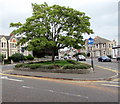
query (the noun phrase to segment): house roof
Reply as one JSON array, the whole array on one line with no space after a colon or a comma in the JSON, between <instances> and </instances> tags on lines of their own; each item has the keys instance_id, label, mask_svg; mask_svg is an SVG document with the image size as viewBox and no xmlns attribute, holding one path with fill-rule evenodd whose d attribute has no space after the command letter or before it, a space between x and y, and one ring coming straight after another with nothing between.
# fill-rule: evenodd
<instances>
[{"instance_id":1,"label":"house roof","mask_svg":"<svg viewBox=\"0 0 120 104\"><path fill-rule=\"evenodd\" d=\"M111 41L106 39L99 36L96 36L94 39L94 44L103 43L111 42ZM86 39L85 40L88 44L88 39Z\"/></svg>"},{"instance_id":2,"label":"house roof","mask_svg":"<svg viewBox=\"0 0 120 104\"><path fill-rule=\"evenodd\" d=\"M8 41L11 37L12 36L4 36Z\"/></svg>"},{"instance_id":3,"label":"house roof","mask_svg":"<svg viewBox=\"0 0 120 104\"><path fill-rule=\"evenodd\" d=\"M102 43L111 42L111 41L101 37L97 36L94 38L94 42L95 44L98 43Z\"/></svg>"},{"instance_id":4,"label":"house roof","mask_svg":"<svg viewBox=\"0 0 120 104\"><path fill-rule=\"evenodd\" d=\"M6 40L10 40L10 39L13 35L6 36L7 35L0 35L0 39L3 37L7 38L6 39Z\"/></svg>"}]
</instances>

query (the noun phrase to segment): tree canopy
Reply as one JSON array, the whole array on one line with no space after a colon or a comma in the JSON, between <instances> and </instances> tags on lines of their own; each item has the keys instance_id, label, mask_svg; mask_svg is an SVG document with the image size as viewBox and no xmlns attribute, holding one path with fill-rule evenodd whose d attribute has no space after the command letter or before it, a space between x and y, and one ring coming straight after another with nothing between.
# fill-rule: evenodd
<instances>
[{"instance_id":1,"label":"tree canopy","mask_svg":"<svg viewBox=\"0 0 120 104\"><path fill-rule=\"evenodd\" d=\"M10 27L14 27L18 28L11 33L13 33L19 36L23 35L25 37L23 37L19 40L18 44L24 44L25 42L29 42L28 43L27 49L30 50L38 51L42 49L48 48L51 49L52 53L52 60L54 61L54 51L65 47L73 47L77 49L80 49L82 45L84 45L85 42L84 42L82 34L92 34L94 30L90 29L90 23L89 21L90 17L86 16L84 12L81 12L69 7L62 6L56 5L50 6L49 7L47 3L41 4L40 5L35 3L36 4L32 4L33 10L32 16L26 19L26 22L22 24L23 23L17 22L19 23L12 23L11 22Z\"/></svg>"}]
</instances>

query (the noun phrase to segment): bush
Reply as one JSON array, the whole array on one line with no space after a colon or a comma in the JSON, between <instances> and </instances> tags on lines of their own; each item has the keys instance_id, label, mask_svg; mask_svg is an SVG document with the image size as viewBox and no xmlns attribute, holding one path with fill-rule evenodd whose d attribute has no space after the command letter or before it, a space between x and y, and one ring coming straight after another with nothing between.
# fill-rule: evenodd
<instances>
[{"instance_id":1,"label":"bush","mask_svg":"<svg viewBox=\"0 0 120 104\"><path fill-rule=\"evenodd\" d=\"M63 69L87 69L91 67L90 65L80 64L78 65L67 65L63 66Z\"/></svg>"},{"instance_id":2,"label":"bush","mask_svg":"<svg viewBox=\"0 0 120 104\"><path fill-rule=\"evenodd\" d=\"M4 64L11 64L11 61L9 60L4 60Z\"/></svg>"},{"instance_id":3,"label":"bush","mask_svg":"<svg viewBox=\"0 0 120 104\"><path fill-rule=\"evenodd\" d=\"M29 69L34 69L41 68L41 65L39 64L31 64L27 66L27 65L25 66L31 68Z\"/></svg>"},{"instance_id":4,"label":"bush","mask_svg":"<svg viewBox=\"0 0 120 104\"><path fill-rule=\"evenodd\" d=\"M87 69L91 67L91 65L83 63L78 62L73 60L69 60L65 61L67 62L66 64L61 63L64 62L65 63L64 59L63 61L56 61L56 63L51 63L51 61L48 61L39 63L35 63L23 64L19 64L15 66L17 68L22 67L24 70L24 68L37 69ZM67 63L69 62L71 63Z\"/></svg>"},{"instance_id":5,"label":"bush","mask_svg":"<svg viewBox=\"0 0 120 104\"><path fill-rule=\"evenodd\" d=\"M24 60L26 61L27 60L27 56L24 56Z\"/></svg>"},{"instance_id":6,"label":"bush","mask_svg":"<svg viewBox=\"0 0 120 104\"><path fill-rule=\"evenodd\" d=\"M14 62L17 62L22 61L24 57L23 54L19 53L16 53L12 55L11 58Z\"/></svg>"},{"instance_id":7,"label":"bush","mask_svg":"<svg viewBox=\"0 0 120 104\"><path fill-rule=\"evenodd\" d=\"M74 60L68 60L66 61L72 64L78 64L78 62Z\"/></svg>"},{"instance_id":8,"label":"bush","mask_svg":"<svg viewBox=\"0 0 120 104\"><path fill-rule=\"evenodd\" d=\"M3 58L3 56L0 52L0 62L2 62Z\"/></svg>"},{"instance_id":9,"label":"bush","mask_svg":"<svg viewBox=\"0 0 120 104\"><path fill-rule=\"evenodd\" d=\"M26 59L29 60L34 60L34 57L33 56L29 54L30 55L26 56Z\"/></svg>"},{"instance_id":10,"label":"bush","mask_svg":"<svg viewBox=\"0 0 120 104\"><path fill-rule=\"evenodd\" d=\"M23 65L25 64L18 64L14 66L17 68L23 67Z\"/></svg>"}]
</instances>

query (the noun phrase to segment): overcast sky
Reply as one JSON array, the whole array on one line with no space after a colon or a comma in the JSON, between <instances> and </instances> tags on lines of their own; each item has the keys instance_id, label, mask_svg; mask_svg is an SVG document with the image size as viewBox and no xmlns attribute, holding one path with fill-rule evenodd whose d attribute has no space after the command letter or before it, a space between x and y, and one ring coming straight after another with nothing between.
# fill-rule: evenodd
<instances>
[{"instance_id":1,"label":"overcast sky","mask_svg":"<svg viewBox=\"0 0 120 104\"><path fill-rule=\"evenodd\" d=\"M107 39L111 40L116 39L114 40L118 41L118 1L120 0L0 0L0 35L8 35L12 32L13 28L9 28L9 26L11 22L15 23L16 22L20 22L24 23L26 19L32 15L32 8L31 3L44 4L42 3L47 2L48 5L53 5L55 4L63 6L68 6L77 10L82 11L80 12L85 12L87 16L91 17L91 21L90 19L91 25L92 30L93 28L94 33L93 35L87 36L89 35L84 36L84 38L88 38L91 36L91 37L100 36Z\"/></svg>"}]
</instances>

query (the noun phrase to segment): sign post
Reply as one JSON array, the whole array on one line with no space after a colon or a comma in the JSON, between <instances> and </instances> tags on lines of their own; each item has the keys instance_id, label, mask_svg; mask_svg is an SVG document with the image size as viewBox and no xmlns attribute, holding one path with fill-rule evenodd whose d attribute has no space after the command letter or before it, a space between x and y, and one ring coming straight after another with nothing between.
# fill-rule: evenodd
<instances>
[{"instance_id":1,"label":"sign post","mask_svg":"<svg viewBox=\"0 0 120 104\"><path fill-rule=\"evenodd\" d=\"M22 59L22 60L24 64L24 54L23 54L25 49L24 47L21 47L21 51L23 55Z\"/></svg>"},{"instance_id":2,"label":"sign post","mask_svg":"<svg viewBox=\"0 0 120 104\"><path fill-rule=\"evenodd\" d=\"M91 38L91 36L88 40L88 47L91 47L91 65L93 69L94 72L93 58L92 49L92 47L94 43L94 39Z\"/></svg>"}]
</instances>

